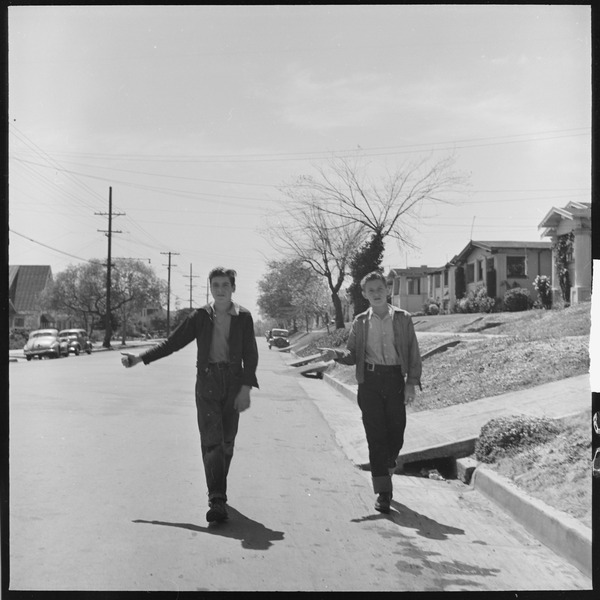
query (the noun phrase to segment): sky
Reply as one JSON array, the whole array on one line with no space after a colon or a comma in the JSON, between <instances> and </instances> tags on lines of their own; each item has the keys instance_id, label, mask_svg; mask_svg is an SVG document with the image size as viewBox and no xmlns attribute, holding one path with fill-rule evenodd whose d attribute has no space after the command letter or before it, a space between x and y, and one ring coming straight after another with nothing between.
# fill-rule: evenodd
<instances>
[{"instance_id":1,"label":"sky","mask_svg":"<svg viewBox=\"0 0 600 600\"><path fill-rule=\"evenodd\" d=\"M91 259L106 260L109 198L112 193L112 257L141 258L166 282L171 257L171 310L205 303L207 273L218 264L238 270L236 300L257 314L258 281L265 275L268 261L282 258L263 233L267 221L286 207L281 187L303 175L313 175L332 158L357 152L376 167L401 170L416 160L436 161L453 155L455 170L465 176L468 186L442 203L427 203L415 217L411 248L387 239L383 267L442 266L472 240L542 241L539 224L552 208L591 200L591 8L584 5L393 5L149 6L12 6L8 8L9 79L9 265L51 265L53 274Z\"/></svg>"}]
</instances>

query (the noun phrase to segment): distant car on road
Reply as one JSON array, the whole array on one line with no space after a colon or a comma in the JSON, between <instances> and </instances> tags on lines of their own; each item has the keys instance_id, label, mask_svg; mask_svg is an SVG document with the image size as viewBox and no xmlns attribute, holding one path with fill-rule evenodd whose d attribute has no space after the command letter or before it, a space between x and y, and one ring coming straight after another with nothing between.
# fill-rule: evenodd
<instances>
[{"instance_id":1,"label":"distant car on road","mask_svg":"<svg viewBox=\"0 0 600 600\"><path fill-rule=\"evenodd\" d=\"M83 329L70 329L59 331L59 337L63 340L67 340L68 351L73 353L77 356L81 352L85 352L90 355L92 351L92 343L89 339L87 332Z\"/></svg>"},{"instance_id":2,"label":"distant car on road","mask_svg":"<svg viewBox=\"0 0 600 600\"><path fill-rule=\"evenodd\" d=\"M272 346L276 346L278 348L284 348L289 346L289 334L288 330L284 329L277 329L272 329L268 341L269 350Z\"/></svg>"},{"instance_id":3,"label":"distant car on road","mask_svg":"<svg viewBox=\"0 0 600 600\"><path fill-rule=\"evenodd\" d=\"M46 357L51 357L58 358L62 356L69 356L68 344L66 340L61 340L57 329L43 329L39 330L35 330L31 332L23 350L28 361L35 357L41 358Z\"/></svg>"}]
</instances>

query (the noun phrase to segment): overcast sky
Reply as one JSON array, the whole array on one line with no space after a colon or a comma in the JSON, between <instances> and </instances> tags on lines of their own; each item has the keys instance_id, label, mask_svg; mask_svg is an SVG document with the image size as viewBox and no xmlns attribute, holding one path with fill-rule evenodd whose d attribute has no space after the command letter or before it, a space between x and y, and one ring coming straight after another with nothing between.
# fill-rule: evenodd
<instances>
[{"instance_id":1,"label":"overcast sky","mask_svg":"<svg viewBox=\"0 0 600 600\"><path fill-rule=\"evenodd\" d=\"M347 155L359 147L370 162L396 168L423 157L433 161L454 154L457 170L469 175L469 190L448 204L425 209L413 240L420 248L408 250L388 240L384 268L445 264L471 240L541 240L538 225L552 207L591 199L591 55L590 6L547 5L303 6L16 6L9 7L9 264L50 264L55 275L69 265L107 257L107 216L110 186L114 212L126 213L113 219L112 256L148 259L160 277L167 280L167 252L172 252L172 308L189 306L191 264L194 306L206 300L205 277L214 265L232 266L239 272L236 300L256 312L257 281L264 275L268 258L279 258L259 232L267 216L281 210L283 199L278 187L300 175L309 175L331 155Z\"/></svg>"}]
</instances>

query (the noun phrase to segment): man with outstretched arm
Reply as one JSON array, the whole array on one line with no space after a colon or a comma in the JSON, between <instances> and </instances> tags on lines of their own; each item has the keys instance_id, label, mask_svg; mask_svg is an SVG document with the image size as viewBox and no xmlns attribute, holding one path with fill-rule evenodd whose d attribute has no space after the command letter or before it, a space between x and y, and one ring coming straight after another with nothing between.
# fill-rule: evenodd
<instances>
[{"instance_id":1,"label":"man with outstretched arm","mask_svg":"<svg viewBox=\"0 0 600 600\"><path fill-rule=\"evenodd\" d=\"M227 478L233 454L235 438L238 430L239 413L250 407L250 392L252 387L258 387L256 376L258 353L252 316L248 310L232 301L232 295L236 290L235 282L236 274L235 270L218 267L209 272L209 283L213 302L191 313L166 340L138 355L123 352L122 363L125 367L132 367L142 362L147 365L154 361L176 352L194 340L197 345L197 375L195 393L202 454L208 491L209 510L206 515L207 522L228 520L227 501Z\"/></svg>"}]
</instances>

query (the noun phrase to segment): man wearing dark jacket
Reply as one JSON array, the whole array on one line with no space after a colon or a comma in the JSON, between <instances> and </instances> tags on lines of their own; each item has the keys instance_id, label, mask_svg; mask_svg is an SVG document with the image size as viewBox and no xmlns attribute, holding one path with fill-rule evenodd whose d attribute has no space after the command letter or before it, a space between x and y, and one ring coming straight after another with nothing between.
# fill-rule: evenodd
<instances>
[{"instance_id":1,"label":"man wearing dark jacket","mask_svg":"<svg viewBox=\"0 0 600 600\"><path fill-rule=\"evenodd\" d=\"M250 389L258 386L256 375L258 353L251 312L232 301L236 274L234 270L217 267L210 272L209 281L213 302L191 313L165 341L138 355L123 353L122 364L126 367L132 367L142 362L147 365L154 361L167 356L196 340L197 355L196 405L203 460L208 491L209 510L206 515L207 521L224 521L228 519L227 502L227 477L234 449L234 444L239 422L239 413L250 407Z\"/></svg>"}]
</instances>

